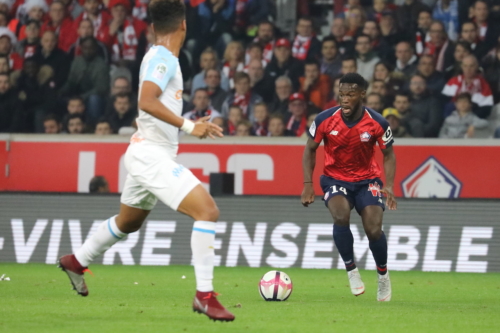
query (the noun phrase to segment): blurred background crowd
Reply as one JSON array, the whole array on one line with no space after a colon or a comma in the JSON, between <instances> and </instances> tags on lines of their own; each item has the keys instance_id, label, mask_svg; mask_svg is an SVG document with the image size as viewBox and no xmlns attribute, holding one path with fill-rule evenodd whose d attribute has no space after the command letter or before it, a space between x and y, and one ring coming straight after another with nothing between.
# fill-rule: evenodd
<instances>
[{"instance_id":1,"label":"blurred background crowd","mask_svg":"<svg viewBox=\"0 0 500 333\"><path fill-rule=\"evenodd\" d=\"M387 118L396 137L434 137L453 138L500 137L500 2L481 0L287 0L186 0L188 32L179 60L184 78L184 117L194 120L207 115L225 129L226 135L249 136L303 136L317 113L337 105L339 80L344 73L359 72L369 83L365 104ZM147 0L0 0L0 132L31 133L60 133L131 134L135 129L139 67L144 55L154 42L147 12Z\"/></svg>"}]
</instances>

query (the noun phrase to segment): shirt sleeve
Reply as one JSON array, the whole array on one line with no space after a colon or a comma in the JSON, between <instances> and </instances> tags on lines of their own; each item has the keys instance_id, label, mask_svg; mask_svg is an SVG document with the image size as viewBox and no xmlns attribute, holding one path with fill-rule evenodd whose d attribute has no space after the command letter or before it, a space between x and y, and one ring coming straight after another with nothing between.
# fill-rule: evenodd
<instances>
[{"instance_id":1,"label":"shirt sleeve","mask_svg":"<svg viewBox=\"0 0 500 333\"><path fill-rule=\"evenodd\" d=\"M167 85L170 80L175 77L177 69L178 63L173 57L168 59L163 58L159 58L151 59L146 69L143 81L149 81L154 83L159 86L162 91L165 91Z\"/></svg>"},{"instance_id":2,"label":"shirt sleeve","mask_svg":"<svg viewBox=\"0 0 500 333\"><path fill-rule=\"evenodd\" d=\"M325 126L321 126L322 122L318 119L318 115L309 128L307 132L309 137L317 143L321 143L323 139L324 134L322 130L322 128Z\"/></svg>"},{"instance_id":3,"label":"shirt sleeve","mask_svg":"<svg viewBox=\"0 0 500 333\"><path fill-rule=\"evenodd\" d=\"M380 125L382 130L378 133L380 133L377 138L378 146L379 144L380 149L386 149L392 146L394 142L393 133L390 127L388 122L384 120Z\"/></svg>"}]
</instances>

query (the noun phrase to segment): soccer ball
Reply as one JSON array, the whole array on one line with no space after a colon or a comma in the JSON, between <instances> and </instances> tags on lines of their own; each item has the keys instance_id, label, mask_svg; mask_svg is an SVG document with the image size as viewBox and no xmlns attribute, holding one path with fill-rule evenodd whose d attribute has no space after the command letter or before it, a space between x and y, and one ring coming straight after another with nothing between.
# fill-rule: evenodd
<instances>
[{"instance_id":1,"label":"soccer ball","mask_svg":"<svg viewBox=\"0 0 500 333\"><path fill-rule=\"evenodd\" d=\"M269 271L262 277L259 283L259 290L260 294L264 300L269 301L284 301L288 299L292 292L293 284L292 286L292 281L289 276L285 273L280 271Z\"/></svg>"}]
</instances>

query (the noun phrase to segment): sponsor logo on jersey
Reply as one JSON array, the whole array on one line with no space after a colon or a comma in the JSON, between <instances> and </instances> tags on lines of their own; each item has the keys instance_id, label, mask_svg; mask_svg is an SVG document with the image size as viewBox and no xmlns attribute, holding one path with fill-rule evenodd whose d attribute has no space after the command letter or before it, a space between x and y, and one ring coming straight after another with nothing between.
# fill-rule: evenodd
<instances>
[{"instance_id":1,"label":"sponsor logo on jersey","mask_svg":"<svg viewBox=\"0 0 500 333\"><path fill-rule=\"evenodd\" d=\"M165 76L167 71L167 67L165 64L161 64L156 65L152 75L157 79L162 80Z\"/></svg>"},{"instance_id":2,"label":"sponsor logo on jersey","mask_svg":"<svg viewBox=\"0 0 500 333\"><path fill-rule=\"evenodd\" d=\"M368 132L365 132L361 134L360 135L361 142L368 142L370 140L371 136Z\"/></svg>"},{"instance_id":3,"label":"sponsor logo on jersey","mask_svg":"<svg viewBox=\"0 0 500 333\"><path fill-rule=\"evenodd\" d=\"M316 130L316 126L315 121L313 121L309 129L309 132L312 137L316 136L315 135Z\"/></svg>"},{"instance_id":4,"label":"sponsor logo on jersey","mask_svg":"<svg viewBox=\"0 0 500 333\"><path fill-rule=\"evenodd\" d=\"M178 100L180 100L182 97L182 92L184 91L180 90L177 90L175 94L175 98Z\"/></svg>"},{"instance_id":5,"label":"sponsor logo on jersey","mask_svg":"<svg viewBox=\"0 0 500 333\"><path fill-rule=\"evenodd\" d=\"M333 129L330 133L332 135L336 135L334 136L338 135L338 131L334 130Z\"/></svg>"},{"instance_id":6,"label":"sponsor logo on jersey","mask_svg":"<svg viewBox=\"0 0 500 333\"><path fill-rule=\"evenodd\" d=\"M450 172L435 158L431 156L421 165L414 170L402 183L402 188L404 197L433 198L457 198L459 197L462 185L460 181Z\"/></svg>"}]
</instances>

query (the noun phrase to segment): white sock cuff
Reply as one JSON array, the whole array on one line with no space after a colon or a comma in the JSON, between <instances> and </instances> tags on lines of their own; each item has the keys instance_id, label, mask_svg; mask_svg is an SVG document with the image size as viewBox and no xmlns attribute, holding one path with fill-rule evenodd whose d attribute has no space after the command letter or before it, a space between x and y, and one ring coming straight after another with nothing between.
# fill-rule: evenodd
<instances>
[{"instance_id":1,"label":"white sock cuff","mask_svg":"<svg viewBox=\"0 0 500 333\"><path fill-rule=\"evenodd\" d=\"M193 231L196 231L205 233L214 234L215 236L216 226L216 222L204 221L195 221L193 225Z\"/></svg>"},{"instance_id":2,"label":"white sock cuff","mask_svg":"<svg viewBox=\"0 0 500 333\"><path fill-rule=\"evenodd\" d=\"M118 239L121 239L127 235L127 234L119 230L118 225L117 227L115 219L117 215L114 216L110 218L106 221L105 222L109 231L112 235L114 237Z\"/></svg>"}]
</instances>

